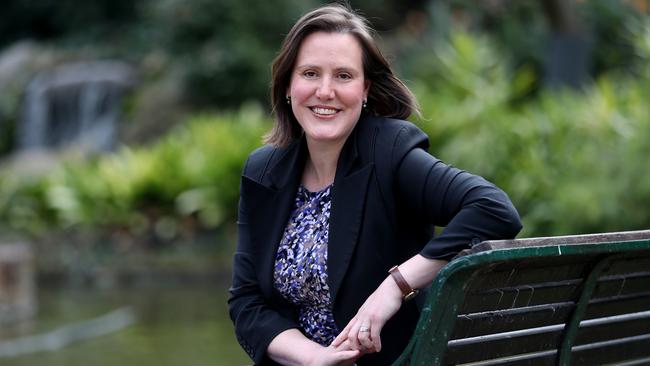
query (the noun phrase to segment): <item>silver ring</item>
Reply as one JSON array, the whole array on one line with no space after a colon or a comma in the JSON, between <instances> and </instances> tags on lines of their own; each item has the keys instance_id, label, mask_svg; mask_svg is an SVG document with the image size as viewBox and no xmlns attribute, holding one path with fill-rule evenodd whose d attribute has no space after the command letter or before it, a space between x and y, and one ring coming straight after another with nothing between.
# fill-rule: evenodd
<instances>
[{"instance_id":1,"label":"silver ring","mask_svg":"<svg viewBox=\"0 0 650 366\"><path fill-rule=\"evenodd\" d=\"M359 328L359 332L369 332L370 330L371 329L367 326L362 326Z\"/></svg>"}]
</instances>

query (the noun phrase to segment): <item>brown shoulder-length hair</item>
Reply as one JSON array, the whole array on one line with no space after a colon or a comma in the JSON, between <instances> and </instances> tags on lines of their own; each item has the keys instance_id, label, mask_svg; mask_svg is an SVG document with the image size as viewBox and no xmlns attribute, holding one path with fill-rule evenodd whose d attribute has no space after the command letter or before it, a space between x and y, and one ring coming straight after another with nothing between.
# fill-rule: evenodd
<instances>
[{"instance_id":1,"label":"brown shoulder-length hair","mask_svg":"<svg viewBox=\"0 0 650 366\"><path fill-rule=\"evenodd\" d=\"M265 136L264 141L275 146L283 147L300 137L303 132L286 100L286 94L301 44L307 36L315 32L348 33L356 37L362 47L364 78L371 83L369 88L367 106L364 112L386 117L405 119L412 114L419 114L419 109L415 97L402 81L395 76L390 65L379 49L373 35L373 31L367 20L345 5L333 4L320 7L305 14L296 23L284 39L279 53L272 64L271 99L275 120L272 130Z\"/></svg>"}]
</instances>

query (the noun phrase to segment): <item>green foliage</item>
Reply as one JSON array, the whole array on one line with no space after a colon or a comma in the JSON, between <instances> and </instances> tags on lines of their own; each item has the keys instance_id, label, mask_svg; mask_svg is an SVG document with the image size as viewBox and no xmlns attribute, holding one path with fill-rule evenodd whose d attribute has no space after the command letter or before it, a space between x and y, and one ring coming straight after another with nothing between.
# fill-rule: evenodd
<instances>
[{"instance_id":1,"label":"green foliage","mask_svg":"<svg viewBox=\"0 0 650 366\"><path fill-rule=\"evenodd\" d=\"M426 118L419 123L429 133L432 143L431 152L446 161L490 179L509 193L523 217L525 226L524 236L552 235L648 228L650 224L650 174L646 161L650 153L650 114L645 101L650 98L650 68L646 68L635 80L619 76L604 76L589 89L581 93L569 91L546 91L536 98L525 103L515 102L535 77L525 68L511 75L504 66L504 61L487 39L456 32L447 45L436 50L435 54L439 61L415 86ZM639 39L639 49L648 49L649 26Z\"/></svg>"},{"instance_id":2,"label":"green foliage","mask_svg":"<svg viewBox=\"0 0 650 366\"><path fill-rule=\"evenodd\" d=\"M8 0L0 14L0 49L20 39L33 39L50 42L58 47L84 53L83 58L121 58L141 67L145 72L152 59L161 59L165 74L178 73L182 79L184 100L190 105L203 108L236 108L248 101L266 102L268 94L269 66L290 26L304 11L318 5L317 1L285 0L281 1L199 0L171 0L153 1L99 0L90 2L79 0L54 0L30 1Z\"/></svg>"},{"instance_id":3,"label":"green foliage","mask_svg":"<svg viewBox=\"0 0 650 366\"><path fill-rule=\"evenodd\" d=\"M26 178L19 179L9 171L1 176L3 191L0 195L0 215L13 228L34 232L60 227L88 226L97 228L120 229L137 236L151 233L160 239L171 240L182 230L217 228L235 218L240 173L247 154L259 144L262 131L266 128L260 107L249 105L236 114L225 114L218 116L198 116L175 129L168 135L150 147L132 148L124 147L115 154L102 156L85 163L65 163L43 178L32 181ZM181 225L192 225L188 229Z\"/></svg>"},{"instance_id":4,"label":"green foliage","mask_svg":"<svg viewBox=\"0 0 650 366\"><path fill-rule=\"evenodd\" d=\"M486 177L508 192L523 217L525 227L523 237L640 229L650 226L650 173L646 161L650 151L650 112L646 101L650 99L650 64L646 64L633 79L623 74L605 75L583 92L554 90L543 92L533 99L520 99L535 82L535 74L524 67L512 73L506 66L508 61L489 39L455 30L447 43L431 48L429 58L415 58L419 71L412 86L422 106L424 118L417 122L430 136L432 153L447 162ZM0 174L0 218L14 228L34 232L59 227L78 227L118 229L135 236L152 235L160 240L170 240L186 231L215 228L234 221L241 167L248 153L260 144L260 136L270 125L260 108L248 106L235 113L196 117L151 146L135 148L124 147L119 152L84 163L66 163L42 179L22 178L10 171ZM650 25L635 40L639 57L650 61Z\"/></svg>"},{"instance_id":5,"label":"green foliage","mask_svg":"<svg viewBox=\"0 0 650 366\"><path fill-rule=\"evenodd\" d=\"M632 72L639 66L641 60L637 56L635 46L635 37L638 32L637 26L647 17L647 2L598 0L582 1L528 1L506 0L477 2L470 0L452 0L447 3L447 11L454 16L456 26L464 26L478 33L489 34L498 48L507 55L510 66L515 69L524 66L540 76L536 80L535 91L540 90L543 73L548 66L553 37L558 35L581 34L584 38L588 56L588 72L594 79L613 70Z\"/></svg>"},{"instance_id":6,"label":"green foliage","mask_svg":"<svg viewBox=\"0 0 650 366\"><path fill-rule=\"evenodd\" d=\"M292 0L278 1L258 1L222 0L218 1L204 0L167 0L151 4L151 14L147 19L160 30L159 40L161 44L184 70L185 90L188 99L193 105L203 107L235 107L247 99L265 103L268 98L268 81L270 77L270 65L284 36L289 30L290 25L307 9L314 6L313 2Z\"/></svg>"},{"instance_id":7,"label":"green foliage","mask_svg":"<svg viewBox=\"0 0 650 366\"><path fill-rule=\"evenodd\" d=\"M237 0L146 0L137 2L122 0L54 0L32 1L9 0L5 2L0 17L0 47L25 38L48 41L58 49L76 50L68 57L77 59L118 58L131 62L141 73L143 83L153 83L169 77L173 82L174 90L188 106L213 109L236 108L242 103L251 100L267 104L270 75L269 65L278 50L281 40L298 17L307 10L328 1L318 0L241 1ZM492 35L497 45L508 54L510 63L516 67L524 65L537 75L541 75L551 27L543 2L527 2L508 0L483 2L455 0L449 2L425 0L399 1L351 0L351 6L360 10L383 33L388 44L394 44L394 54L406 54L404 44L419 44L418 35L428 32L447 33L449 24L462 24ZM628 1L593 0L576 3L574 12L591 44L594 76L612 69L634 70L639 61L633 43L635 27L644 13ZM0 136L0 151L11 146L10 135ZM15 108L0 114L9 115L14 123L18 112ZM399 64L409 62L410 55L400 60ZM535 91L539 86L540 77L535 77Z\"/></svg>"},{"instance_id":8,"label":"green foliage","mask_svg":"<svg viewBox=\"0 0 650 366\"><path fill-rule=\"evenodd\" d=\"M3 9L0 13L0 47L21 38L50 39L68 35L90 41L93 37L102 36L115 32L115 28L122 26L135 18L137 6L136 2L125 0L97 0L90 2L78 0L46 0L34 1L8 0L3 2Z\"/></svg>"}]
</instances>

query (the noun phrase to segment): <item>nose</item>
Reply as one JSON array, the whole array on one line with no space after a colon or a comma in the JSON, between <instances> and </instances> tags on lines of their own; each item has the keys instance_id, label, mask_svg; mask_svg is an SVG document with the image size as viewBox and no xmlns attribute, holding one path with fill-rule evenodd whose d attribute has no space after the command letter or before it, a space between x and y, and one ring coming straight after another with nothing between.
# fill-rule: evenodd
<instances>
[{"instance_id":1,"label":"nose","mask_svg":"<svg viewBox=\"0 0 650 366\"><path fill-rule=\"evenodd\" d=\"M331 82L331 78L329 77L323 77L316 91L316 97L323 100L333 99L334 97L334 90L332 87Z\"/></svg>"}]
</instances>

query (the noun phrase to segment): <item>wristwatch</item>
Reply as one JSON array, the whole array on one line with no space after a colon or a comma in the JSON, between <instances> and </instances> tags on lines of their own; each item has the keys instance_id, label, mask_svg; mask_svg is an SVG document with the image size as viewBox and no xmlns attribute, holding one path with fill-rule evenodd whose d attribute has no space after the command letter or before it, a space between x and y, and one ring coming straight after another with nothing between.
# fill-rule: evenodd
<instances>
[{"instance_id":1,"label":"wristwatch","mask_svg":"<svg viewBox=\"0 0 650 366\"><path fill-rule=\"evenodd\" d=\"M409 300L413 298L420 292L416 289L414 289L409 285L400 272L398 266L394 266L388 271L402 292L403 296L403 300Z\"/></svg>"}]
</instances>

